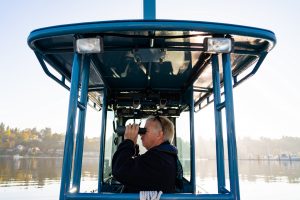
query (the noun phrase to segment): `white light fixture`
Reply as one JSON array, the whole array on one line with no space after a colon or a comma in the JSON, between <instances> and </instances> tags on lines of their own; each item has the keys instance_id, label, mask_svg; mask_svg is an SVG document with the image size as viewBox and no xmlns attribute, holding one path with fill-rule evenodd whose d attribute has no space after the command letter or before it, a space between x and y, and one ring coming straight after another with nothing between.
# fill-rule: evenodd
<instances>
[{"instance_id":1,"label":"white light fixture","mask_svg":"<svg viewBox=\"0 0 300 200\"><path fill-rule=\"evenodd\" d=\"M229 38L205 38L204 41L204 47L206 52L213 53L230 53L232 50L233 44L233 40Z\"/></svg>"},{"instance_id":2,"label":"white light fixture","mask_svg":"<svg viewBox=\"0 0 300 200\"><path fill-rule=\"evenodd\" d=\"M98 38L87 38L77 39L76 42L76 51L81 54L94 53L99 53L103 50L102 45L102 41L100 37L96 37Z\"/></svg>"}]
</instances>

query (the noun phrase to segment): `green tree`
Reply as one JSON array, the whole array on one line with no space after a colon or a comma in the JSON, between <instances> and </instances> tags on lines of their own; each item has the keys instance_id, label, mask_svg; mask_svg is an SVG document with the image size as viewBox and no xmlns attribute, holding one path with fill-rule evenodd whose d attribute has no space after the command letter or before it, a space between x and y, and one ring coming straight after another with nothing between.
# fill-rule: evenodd
<instances>
[{"instance_id":1,"label":"green tree","mask_svg":"<svg viewBox=\"0 0 300 200\"><path fill-rule=\"evenodd\" d=\"M3 122L1 122L0 127L0 134L3 134L5 131L5 126Z\"/></svg>"}]
</instances>

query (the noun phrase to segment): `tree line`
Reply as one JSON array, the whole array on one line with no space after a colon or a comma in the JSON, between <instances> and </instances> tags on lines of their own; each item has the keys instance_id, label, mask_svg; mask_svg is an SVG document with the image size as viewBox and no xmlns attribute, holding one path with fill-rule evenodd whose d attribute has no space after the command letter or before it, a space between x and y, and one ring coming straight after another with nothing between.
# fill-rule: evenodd
<instances>
[{"instance_id":1,"label":"tree line","mask_svg":"<svg viewBox=\"0 0 300 200\"><path fill-rule=\"evenodd\" d=\"M52 154L59 153L61 156L64 145L64 141L65 135L61 133L53 133L50 127L39 130L35 128L21 130L17 128L11 128L3 123L0 123L0 155L9 154L26 154L30 153L33 154L37 153ZM260 158L269 155L291 154L300 156L300 137L293 137L285 136L278 139L274 139L263 137L257 139L249 138L251 137L238 138L237 141L238 154L239 158ZM201 137L196 137L196 157L214 159L216 154L215 151L215 139L205 139ZM89 152L99 152L99 138L89 138L85 137L84 151ZM179 149L179 154L185 157L185 156L189 155L189 142L177 138L177 146ZM224 140L224 155L227 156L227 142ZM106 138L111 141L112 143L112 138Z\"/></svg>"},{"instance_id":2,"label":"tree line","mask_svg":"<svg viewBox=\"0 0 300 200\"><path fill-rule=\"evenodd\" d=\"M237 151L239 159L264 159L269 156L278 156L283 154L290 155L295 155L300 156L300 137L283 136L283 137L276 139L261 137L256 139L250 138L252 137L237 138ZM214 139L204 139L198 136L196 143L196 156L201 158L205 158L214 159L216 156L216 150L215 146L216 142ZM227 152L227 142L228 141L224 140L224 155L226 159L228 157Z\"/></svg>"},{"instance_id":3,"label":"tree line","mask_svg":"<svg viewBox=\"0 0 300 200\"><path fill-rule=\"evenodd\" d=\"M16 128L11 128L3 123L0 123L0 155L9 154L17 154L17 153L21 155L26 154L58 154L62 155L62 152L64 145L65 134L59 133L53 133L51 128L47 127L38 131L36 128L27 128L23 130ZM99 151L99 147L97 139L92 138L85 138L85 151Z\"/></svg>"}]
</instances>

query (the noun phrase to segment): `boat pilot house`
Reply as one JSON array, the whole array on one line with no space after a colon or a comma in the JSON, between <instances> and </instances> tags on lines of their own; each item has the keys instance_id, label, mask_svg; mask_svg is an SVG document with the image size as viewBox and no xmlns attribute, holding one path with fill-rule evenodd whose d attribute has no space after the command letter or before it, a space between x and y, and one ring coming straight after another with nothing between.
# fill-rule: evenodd
<instances>
[{"instance_id":1,"label":"boat pilot house","mask_svg":"<svg viewBox=\"0 0 300 200\"><path fill-rule=\"evenodd\" d=\"M31 32L28 39L29 46L33 50L45 73L63 87L70 91L70 96L61 182L60 200L74 199L139 199L142 193L121 193L122 184L112 176L112 158L119 145L124 139L124 127L129 123L139 123L150 116L166 116L175 126L175 133L173 145L177 147L179 160L183 168L183 187L175 193L163 193L159 199L191 199L214 200L220 199L235 200L240 199L235 129L233 97L232 90L257 72L266 56L276 43L274 32L257 28L227 24L194 21L156 20L146 15L144 20L109 21L73 24L56 26L38 29ZM213 103L214 107L216 145L217 193L213 194L198 191L196 179L194 123L201 123L194 120L194 112L201 112L209 103ZM96 109L102 117L100 137L100 148L98 170L98 187L96 192L88 192L80 190L86 112L88 104ZM181 139L186 141L188 152L182 153L183 146L178 144ZM227 141L228 151L224 151L223 134ZM228 162L228 172L225 172L225 162ZM222 120L222 110L226 116L226 120ZM114 130L106 129L114 123ZM180 123L184 124L184 128L178 128ZM228 173L228 183L224 175ZM223 160L226 152L228 159ZM113 113L112 117L108 117L108 113Z\"/></svg>"}]
</instances>

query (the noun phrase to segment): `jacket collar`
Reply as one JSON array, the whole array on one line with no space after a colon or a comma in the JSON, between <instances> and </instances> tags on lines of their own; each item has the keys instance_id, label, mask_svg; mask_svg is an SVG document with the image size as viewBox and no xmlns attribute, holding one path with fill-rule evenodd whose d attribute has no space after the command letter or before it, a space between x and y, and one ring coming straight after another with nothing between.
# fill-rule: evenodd
<instances>
[{"instance_id":1,"label":"jacket collar","mask_svg":"<svg viewBox=\"0 0 300 200\"><path fill-rule=\"evenodd\" d=\"M153 148L154 149L164 152L172 154L177 155L178 151L176 147L170 144L169 141L166 141L161 144Z\"/></svg>"}]
</instances>

